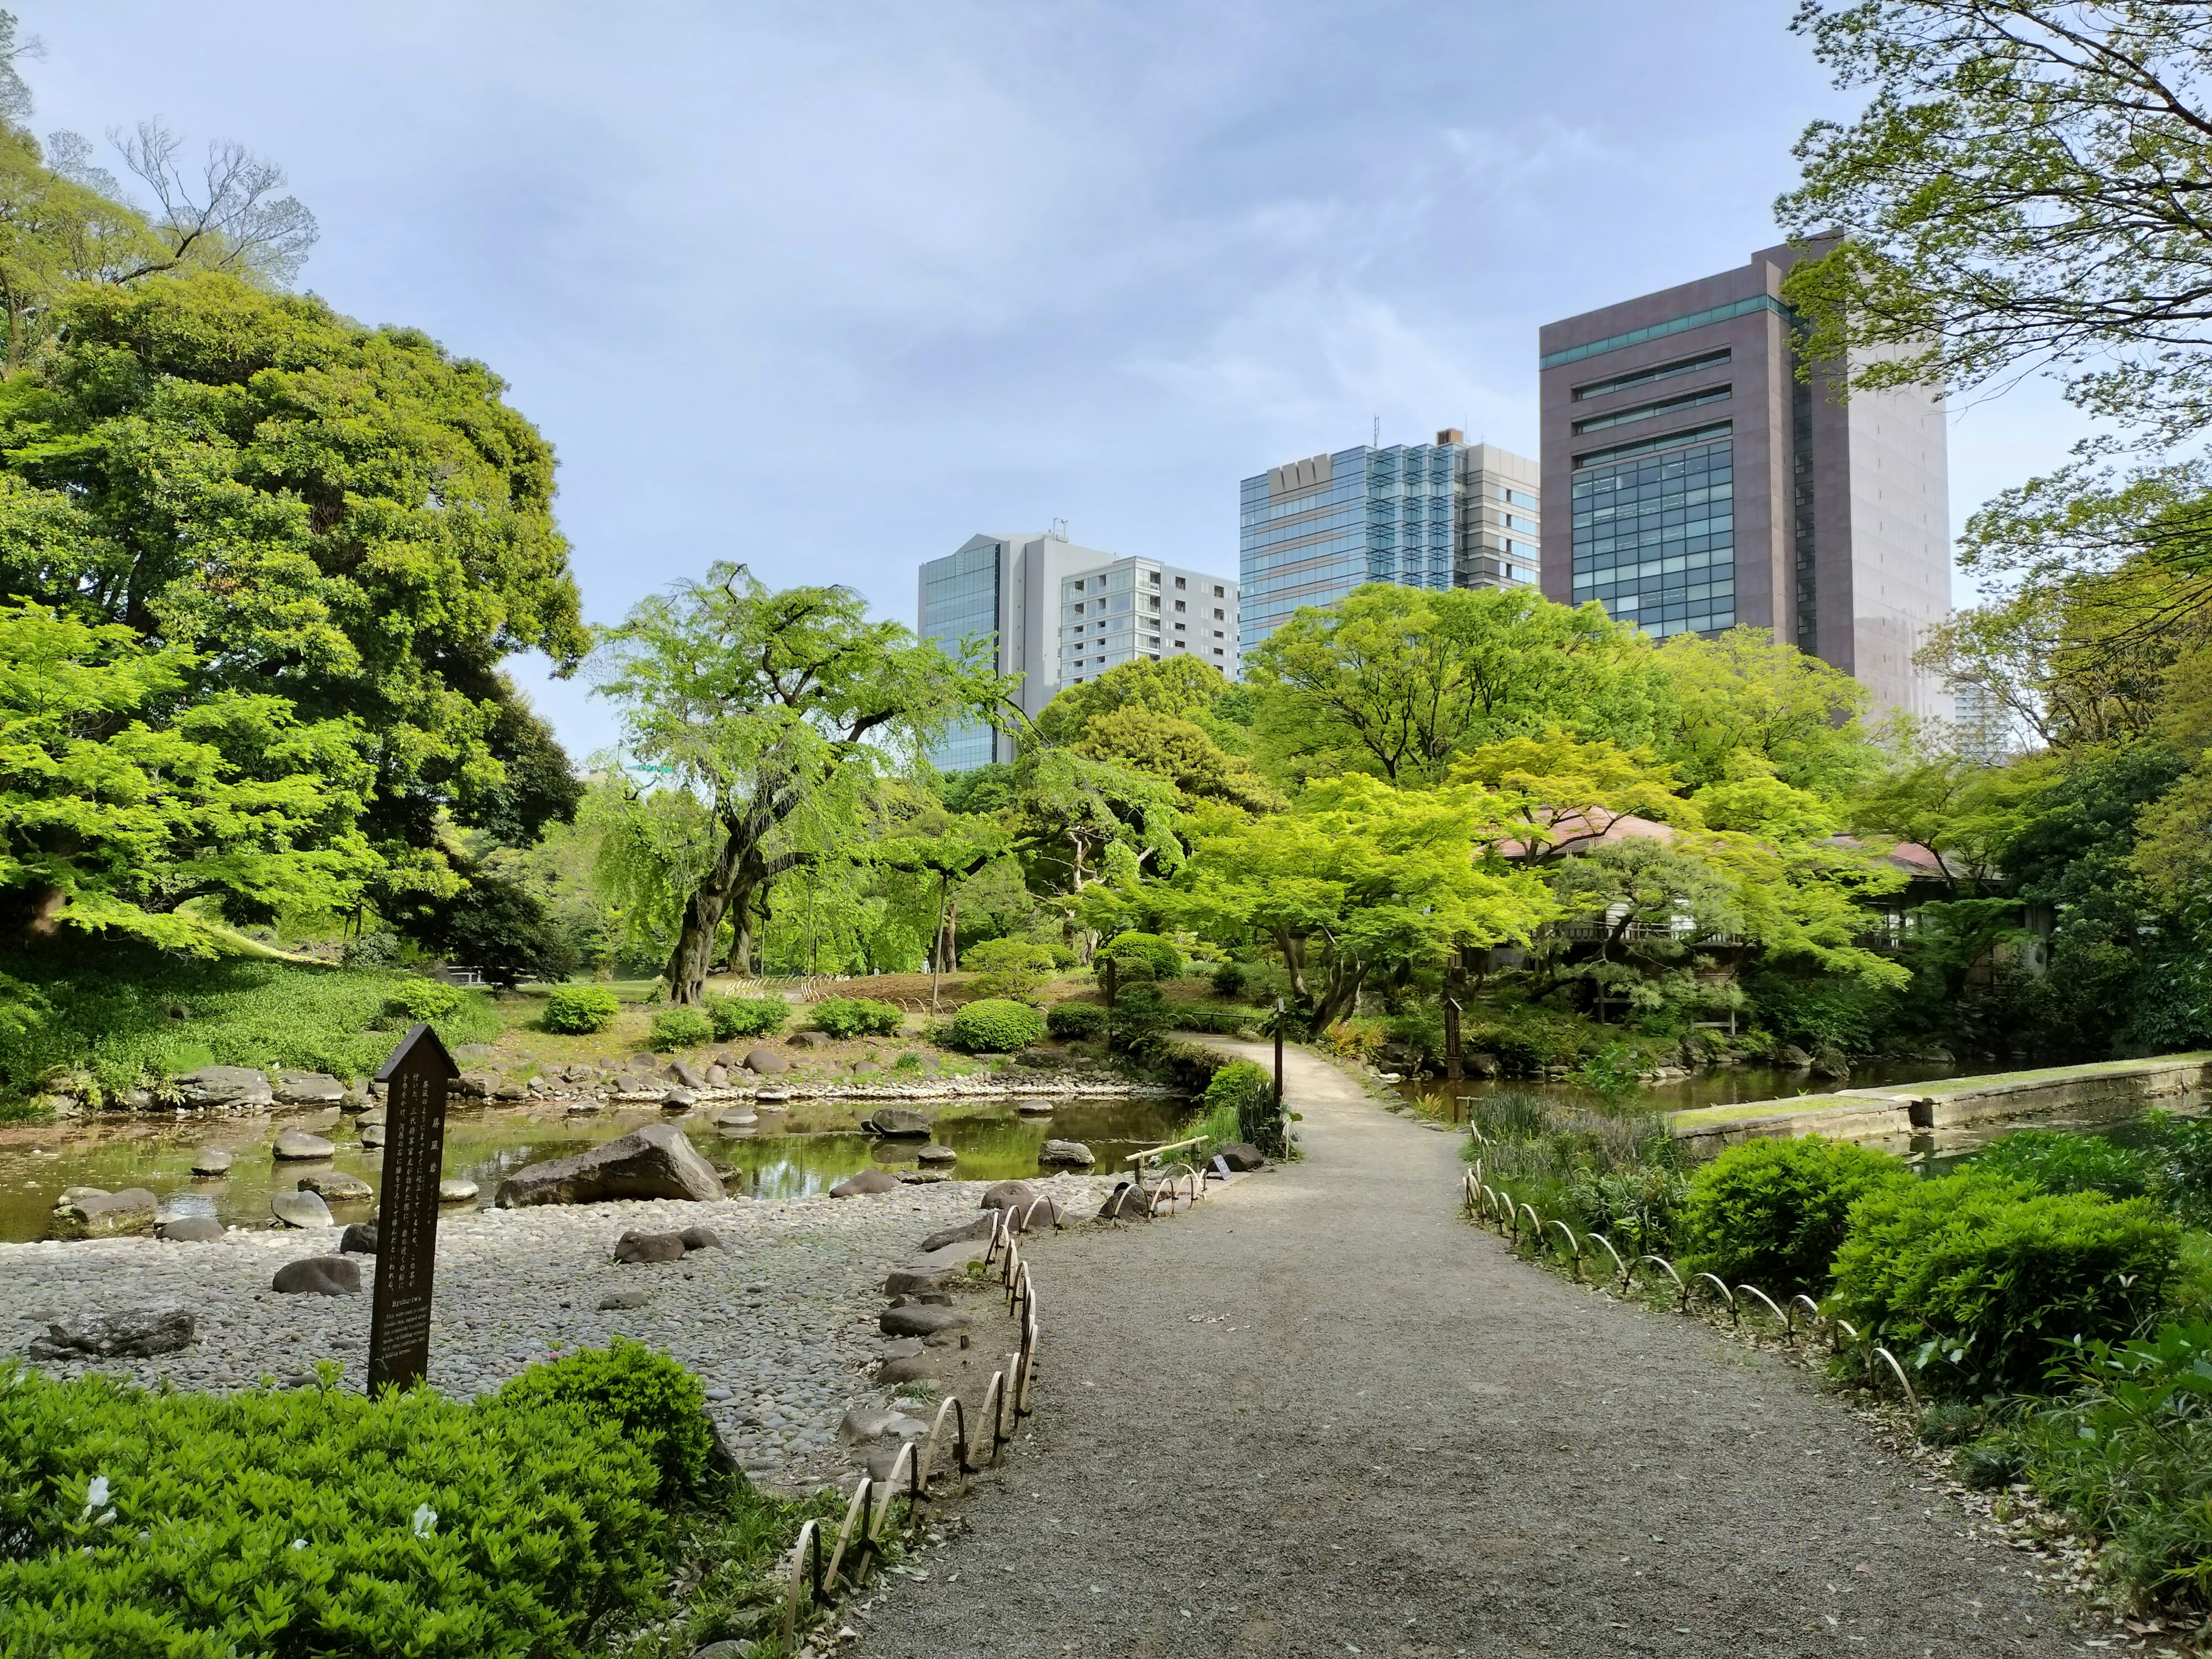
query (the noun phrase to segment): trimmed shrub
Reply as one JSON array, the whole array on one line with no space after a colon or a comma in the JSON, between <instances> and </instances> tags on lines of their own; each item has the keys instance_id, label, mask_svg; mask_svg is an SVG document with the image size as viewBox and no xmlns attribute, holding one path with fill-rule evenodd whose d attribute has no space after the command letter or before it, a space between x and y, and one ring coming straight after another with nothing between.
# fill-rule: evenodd
<instances>
[{"instance_id":1,"label":"trimmed shrub","mask_svg":"<svg viewBox=\"0 0 2212 1659\"><path fill-rule=\"evenodd\" d=\"M653 1015L647 1047L664 1051L702 1044L712 1039L714 1034L713 1022L704 1010L684 1005L665 1009Z\"/></svg>"},{"instance_id":2,"label":"trimmed shrub","mask_svg":"<svg viewBox=\"0 0 2212 1659\"><path fill-rule=\"evenodd\" d=\"M590 1035L605 1030L619 1014L619 1000L611 989L599 985L561 985L549 995L541 1019L544 1028L553 1032L573 1035Z\"/></svg>"},{"instance_id":3,"label":"trimmed shrub","mask_svg":"<svg viewBox=\"0 0 2212 1659\"><path fill-rule=\"evenodd\" d=\"M957 1011L948 1024L951 1045L969 1053L1010 1053L1035 1042L1044 1033L1045 1017L1033 1006L1008 999L994 998L971 1002Z\"/></svg>"},{"instance_id":4,"label":"trimmed shrub","mask_svg":"<svg viewBox=\"0 0 2212 1659\"><path fill-rule=\"evenodd\" d=\"M696 1495L708 1485L712 1466L714 1432L706 1412L702 1386L695 1374L669 1356L617 1336L607 1349L581 1349L552 1364L532 1366L504 1385L498 1398L509 1407L529 1408L545 1401L584 1406L594 1418L617 1425L624 1443L642 1451L658 1470L662 1499Z\"/></svg>"},{"instance_id":5,"label":"trimmed shrub","mask_svg":"<svg viewBox=\"0 0 2212 1659\"><path fill-rule=\"evenodd\" d=\"M1123 1052L1141 1053L1155 1048L1172 1024L1170 1008L1154 984L1140 983L1121 989L1109 1016L1109 1046Z\"/></svg>"},{"instance_id":6,"label":"trimmed shrub","mask_svg":"<svg viewBox=\"0 0 2212 1659\"><path fill-rule=\"evenodd\" d=\"M979 975L975 988L984 999L1030 1000L1050 979L1054 965L1051 946L1021 940L1002 939L982 941L970 947L960 959L963 968Z\"/></svg>"},{"instance_id":7,"label":"trimmed shrub","mask_svg":"<svg viewBox=\"0 0 2212 1659\"><path fill-rule=\"evenodd\" d=\"M781 996L707 996L704 1004L715 1040L724 1041L773 1035L781 1030L791 1013L791 1004Z\"/></svg>"},{"instance_id":8,"label":"trimmed shrub","mask_svg":"<svg viewBox=\"0 0 2212 1659\"><path fill-rule=\"evenodd\" d=\"M1909 1166L1893 1156L1848 1143L1812 1136L1790 1139L1760 1139L1732 1147L1696 1172L1691 1182L1681 1228L1688 1272L1712 1272L1731 1285L1749 1282L1778 1300L1802 1290L1819 1297L1848 1231L1852 1203L1870 1193L1916 1182Z\"/></svg>"},{"instance_id":9,"label":"trimmed shrub","mask_svg":"<svg viewBox=\"0 0 2212 1659\"><path fill-rule=\"evenodd\" d=\"M1047 947L1050 951L1054 969L1060 970L1073 969L1080 964L1080 957L1073 948L1060 943L1052 943Z\"/></svg>"},{"instance_id":10,"label":"trimmed shrub","mask_svg":"<svg viewBox=\"0 0 2212 1659\"><path fill-rule=\"evenodd\" d=\"M900 1030L905 1018L902 1011L892 1005L871 999L828 998L813 1006L810 1015L814 1027L840 1040L860 1035L889 1036Z\"/></svg>"},{"instance_id":11,"label":"trimmed shrub","mask_svg":"<svg viewBox=\"0 0 2212 1659\"><path fill-rule=\"evenodd\" d=\"M441 1022L459 1012L469 1000L465 988L428 978L409 978L395 985L386 997L386 1012L388 1018L408 1024Z\"/></svg>"},{"instance_id":12,"label":"trimmed shrub","mask_svg":"<svg viewBox=\"0 0 2212 1659\"><path fill-rule=\"evenodd\" d=\"M1104 1036L1108 1028L1108 1011L1101 1005L1075 1001L1062 1001L1053 1005L1045 1012L1046 1027L1050 1035L1069 1041L1091 1039Z\"/></svg>"},{"instance_id":13,"label":"trimmed shrub","mask_svg":"<svg viewBox=\"0 0 2212 1659\"><path fill-rule=\"evenodd\" d=\"M2174 1274L2180 1228L2142 1200L2115 1201L2100 1193L2043 1194L2017 1182L1972 1171L1876 1189L1852 1206L1848 1236L1834 1261L1834 1309L1924 1373L1978 1393L2034 1390L2075 1341L2121 1340L2133 1332L2143 1310L2160 1307Z\"/></svg>"},{"instance_id":14,"label":"trimmed shrub","mask_svg":"<svg viewBox=\"0 0 2212 1659\"><path fill-rule=\"evenodd\" d=\"M1158 935L1138 932L1121 933L1103 945L1093 958L1093 969L1103 979L1104 961L1110 959L1117 964L1118 982L1126 983L1175 979L1183 971L1182 956L1172 942Z\"/></svg>"},{"instance_id":15,"label":"trimmed shrub","mask_svg":"<svg viewBox=\"0 0 2212 1659\"><path fill-rule=\"evenodd\" d=\"M1224 998L1234 999L1243 994L1248 975L1245 965L1233 960L1226 960L1217 965L1210 977L1214 992Z\"/></svg>"}]
</instances>

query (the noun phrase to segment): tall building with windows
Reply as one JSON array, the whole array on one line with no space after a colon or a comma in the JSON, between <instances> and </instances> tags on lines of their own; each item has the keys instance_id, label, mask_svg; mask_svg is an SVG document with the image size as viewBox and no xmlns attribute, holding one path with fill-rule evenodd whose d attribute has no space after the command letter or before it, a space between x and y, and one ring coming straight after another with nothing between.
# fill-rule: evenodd
<instances>
[{"instance_id":1,"label":"tall building with windows","mask_svg":"<svg viewBox=\"0 0 2212 1659\"><path fill-rule=\"evenodd\" d=\"M1856 395L1839 404L1820 366L1800 380L1790 316L1779 288L1798 251L1786 246L1762 251L1729 271L1545 325L1539 335L1543 490L1556 507L1543 535L1543 591L1563 603L1599 599L1611 614L1656 635L1717 631L1740 623L1765 629L1859 678L1881 706L1937 717L1950 713L1938 678L1916 668L1912 657L1950 608L1947 441L1942 395L1924 388Z\"/></svg>"},{"instance_id":2,"label":"tall building with windows","mask_svg":"<svg viewBox=\"0 0 2212 1659\"><path fill-rule=\"evenodd\" d=\"M1240 489L1240 580L1245 604L1243 647L1249 652L1302 606L1328 606L1370 580L1432 588L1535 583L1540 562L1540 473L1536 462L1487 444L1468 445L1460 429L1446 428L1431 444L1361 447L1285 464L1243 481Z\"/></svg>"},{"instance_id":3,"label":"tall building with windows","mask_svg":"<svg viewBox=\"0 0 2212 1659\"><path fill-rule=\"evenodd\" d=\"M1033 719L1065 684L1080 684L1125 662L1188 654L1234 680L1240 672L1238 584L1224 578L1143 557L1123 557L1074 544L1060 533L1045 532L976 534L952 554L921 565L918 586L918 633L955 648L965 639L991 638L998 672L1024 677L1017 702ZM1018 734L978 723L954 729L932 752L933 763L951 772L1016 757Z\"/></svg>"}]
</instances>

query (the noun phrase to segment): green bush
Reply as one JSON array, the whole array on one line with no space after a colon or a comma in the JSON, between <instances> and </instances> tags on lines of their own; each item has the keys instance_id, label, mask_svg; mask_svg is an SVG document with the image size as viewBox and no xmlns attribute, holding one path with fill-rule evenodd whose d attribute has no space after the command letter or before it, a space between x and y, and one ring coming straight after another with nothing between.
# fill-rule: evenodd
<instances>
[{"instance_id":1,"label":"green bush","mask_svg":"<svg viewBox=\"0 0 2212 1659\"><path fill-rule=\"evenodd\" d=\"M1065 970L1079 966L1080 958L1073 949L1063 944L1054 942L1048 945L1055 969Z\"/></svg>"},{"instance_id":2,"label":"green bush","mask_svg":"<svg viewBox=\"0 0 2212 1659\"><path fill-rule=\"evenodd\" d=\"M1977 1171L2020 1181L2049 1193L2098 1191L2115 1199L2142 1197L2152 1192L2159 1173L2157 1158L2149 1152L2121 1146L2101 1136L2066 1131L2029 1129L2011 1133L1984 1147L1971 1162Z\"/></svg>"},{"instance_id":3,"label":"green bush","mask_svg":"<svg viewBox=\"0 0 2212 1659\"><path fill-rule=\"evenodd\" d=\"M441 1022L460 1012L469 999L465 989L436 980L411 976L395 984L386 999L386 1013L395 1019L409 1024Z\"/></svg>"},{"instance_id":4,"label":"green bush","mask_svg":"<svg viewBox=\"0 0 2212 1659\"><path fill-rule=\"evenodd\" d=\"M1094 956L1093 967L1103 981L1104 962L1110 959L1116 963L1118 983L1171 980L1180 975L1183 968L1182 956L1172 942L1158 935L1138 932L1122 933L1109 942Z\"/></svg>"},{"instance_id":5,"label":"green bush","mask_svg":"<svg viewBox=\"0 0 2212 1659\"><path fill-rule=\"evenodd\" d=\"M1007 999L984 999L964 1006L955 1013L950 1023L951 1045L968 1053L1010 1053L1036 1042L1046 1029L1043 1014L1030 1006Z\"/></svg>"},{"instance_id":6,"label":"green bush","mask_svg":"<svg viewBox=\"0 0 2212 1659\"><path fill-rule=\"evenodd\" d=\"M1266 1012L1250 1008L1225 1008L1209 1005L1170 1001L1165 1004L1166 1017L1171 1027L1221 1036L1233 1036L1243 1030L1272 1021L1272 1010Z\"/></svg>"},{"instance_id":7,"label":"green bush","mask_svg":"<svg viewBox=\"0 0 2212 1659\"><path fill-rule=\"evenodd\" d=\"M2157 1192L2163 1200L2193 1227L2212 1226L2212 1118L2176 1118L2160 1110L2145 1114L2141 1124L2149 1136L2151 1152L2157 1163Z\"/></svg>"},{"instance_id":8,"label":"green bush","mask_svg":"<svg viewBox=\"0 0 2212 1659\"><path fill-rule=\"evenodd\" d=\"M1870 1192L1915 1181L1909 1166L1895 1157L1851 1144L1812 1136L1790 1139L1759 1139L1729 1148L1695 1173L1691 1181L1682 1224L1686 1271L1714 1273L1732 1285L1749 1282L1778 1300L1800 1291L1820 1296L1846 1233L1852 1203Z\"/></svg>"},{"instance_id":9,"label":"green bush","mask_svg":"<svg viewBox=\"0 0 2212 1659\"><path fill-rule=\"evenodd\" d=\"M814 1005L810 1014L814 1027L840 1040L860 1035L885 1036L896 1032L904 1022L903 1012L891 1005L872 999L828 998Z\"/></svg>"},{"instance_id":10,"label":"green bush","mask_svg":"<svg viewBox=\"0 0 2212 1659\"><path fill-rule=\"evenodd\" d=\"M980 975L975 988L984 999L1030 1000L1050 980L1054 969L1053 951L1048 945L1008 939L985 940L970 947L961 958L962 968Z\"/></svg>"},{"instance_id":11,"label":"green bush","mask_svg":"<svg viewBox=\"0 0 2212 1659\"><path fill-rule=\"evenodd\" d=\"M544 1381L468 1405L422 1389L373 1399L332 1389L147 1393L98 1376L64 1383L0 1365L0 1651L12 1659L73 1654L88 1659L276 1659L309 1653L341 1659L468 1659L493 1653L556 1659L601 1650L609 1623L657 1613L672 1527L653 1500L664 1472L631 1435L668 1420L647 1412L629 1421L593 1412L592 1391ZM580 1355L537 1370L557 1375L592 1366ZM623 1370L641 1366L640 1350L616 1362Z\"/></svg>"},{"instance_id":12,"label":"green bush","mask_svg":"<svg viewBox=\"0 0 2212 1659\"><path fill-rule=\"evenodd\" d=\"M546 1030L571 1035L589 1035L603 1030L617 1018L621 1005L612 990L599 985L568 984L556 987L549 996L540 1020Z\"/></svg>"},{"instance_id":13,"label":"green bush","mask_svg":"<svg viewBox=\"0 0 2212 1659\"><path fill-rule=\"evenodd\" d=\"M1085 1040L1104 1036L1108 1026L1108 1011L1101 1005L1074 1001L1063 1001L1053 1004L1046 1012L1046 1026L1050 1034L1064 1040Z\"/></svg>"},{"instance_id":14,"label":"green bush","mask_svg":"<svg viewBox=\"0 0 2212 1659\"><path fill-rule=\"evenodd\" d=\"M665 1008L652 1017L647 1047L663 1051L698 1045L709 1041L714 1035L714 1024L708 1013L697 1007L685 1006Z\"/></svg>"},{"instance_id":15,"label":"green bush","mask_svg":"<svg viewBox=\"0 0 2212 1659\"><path fill-rule=\"evenodd\" d=\"M704 1004L715 1040L723 1041L770 1036L781 1031L790 1016L791 1004L781 996L718 995L707 997Z\"/></svg>"},{"instance_id":16,"label":"green bush","mask_svg":"<svg viewBox=\"0 0 2212 1659\"><path fill-rule=\"evenodd\" d=\"M1249 975L1245 965L1234 960L1224 960L1215 968L1211 976L1212 988L1223 998L1234 999L1243 994Z\"/></svg>"},{"instance_id":17,"label":"green bush","mask_svg":"<svg viewBox=\"0 0 2212 1659\"><path fill-rule=\"evenodd\" d=\"M2173 1276L2180 1228L2142 1200L2113 1201L2100 1193L2043 1194L2020 1182L1970 1170L1959 1175L1878 1188L1852 1206L1848 1236L1834 1260L1834 1310L1938 1382L1981 1392L2031 1391L2039 1387L2058 1352L2053 1344L2122 1339L2132 1332L2143 1311L2160 1307Z\"/></svg>"},{"instance_id":18,"label":"green bush","mask_svg":"<svg viewBox=\"0 0 2212 1659\"><path fill-rule=\"evenodd\" d=\"M1273 1073L1255 1063L1239 1060L1217 1070L1199 1102L1207 1113L1209 1141L1212 1141L1217 1126L1216 1115L1234 1122L1234 1139L1249 1142L1269 1157L1280 1157L1285 1150L1283 1115L1275 1097ZM1205 1150L1209 1156L1216 1146L1210 1145ZM1224 1136L1218 1144L1225 1144L1231 1137Z\"/></svg>"},{"instance_id":19,"label":"green bush","mask_svg":"<svg viewBox=\"0 0 2212 1659\"><path fill-rule=\"evenodd\" d=\"M1154 1048L1171 1024L1170 1008L1154 984L1140 983L1121 989L1109 1016L1109 1047L1134 1054Z\"/></svg>"},{"instance_id":20,"label":"green bush","mask_svg":"<svg viewBox=\"0 0 2212 1659\"><path fill-rule=\"evenodd\" d=\"M702 1386L696 1376L674 1358L617 1336L607 1350L581 1349L553 1364L532 1366L504 1385L498 1398L514 1408L529 1408L548 1402L586 1407L593 1418L618 1425L623 1442L644 1453L659 1473L659 1495L664 1500L700 1494L712 1473L714 1434L706 1413Z\"/></svg>"}]
</instances>

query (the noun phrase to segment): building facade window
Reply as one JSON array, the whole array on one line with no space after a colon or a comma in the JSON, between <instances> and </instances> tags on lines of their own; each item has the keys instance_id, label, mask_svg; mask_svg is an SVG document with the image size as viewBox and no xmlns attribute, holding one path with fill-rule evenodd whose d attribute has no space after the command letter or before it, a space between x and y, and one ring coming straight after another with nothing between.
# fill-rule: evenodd
<instances>
[{"instance_id":1,"label":"building facade window","mask_svg":"<svg viewBox=\"0 0 2212 1659\"><path fill-rule=\"evenodd\" d=\"M1572 490L1572 581L1575 603L1597 599L1610 616L1656 635L1724 629L1735 624L1732 438L1583 467L1574 474Z\"/></svg>"},{"instance_id":2,"label":"building facade window","mask_svg":"<svg viewBox=\"0 0 2212 1659\"><path fill-rule=\"evenodd\" d=\"M1682 374L1726 365L1732 361L1732 348L1723 347L1692 356L1574 387L1571 400L1578 402L1639 387Z\"/></svg>"},{"instance_id":3,"label":"building facade window","mask_svg":"<svg viewBox=\"0 0 2212 1659\"><path fill-rule=\"evenodd\" d=\"M1692 408L1728 400L1733 393L1731 386L1725 384L1671 398L1608 412L1575 422L1572 429L1577 434L1626 425L1674 414Z\"/></svg>"},{"instance_id":4,"label":"building facade window","mask_svg":"<svg viewBox=\"0 0 2212 1659\"><path fill-rule=\"evenodd\" d=\"M921 635L957 653L964 641L982 638L990 641L995 660L1000 601L1000 548L994 543L927 562L923 568ZM930 752L933 763L943 771L957 771L989 763L993 758L994 733L981 722L968 722L951 728Z\"/></svg>"}]
</instances>

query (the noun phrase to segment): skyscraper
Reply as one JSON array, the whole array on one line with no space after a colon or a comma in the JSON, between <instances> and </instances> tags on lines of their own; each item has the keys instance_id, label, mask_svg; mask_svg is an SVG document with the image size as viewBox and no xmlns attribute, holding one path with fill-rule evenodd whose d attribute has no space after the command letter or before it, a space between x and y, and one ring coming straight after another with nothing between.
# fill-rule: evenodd
<instances>
[{"instance_id":1,"label":"skyscraper","mask_svg":"<svg viewBox=\"0 0 2212 1659\"><path fill-rule=\"evenodd\" d=\"M1237 583L1146 557L1124 557L1073 544L1063 534L1047 532L978 534L952 554L921 565L918 585L918 634L955 648L965 638L992 636L998 672L1024 676L1017 702L1033 719L1065 684L1080 684L1125 662L1188 654L1234 679L1240 672ZM1016 757L1017 735L976 722L952 730L932 753L938 768L949 772Z\"/></svg>"},{"instance_id":2,"label":"skyscraper","mask_svg":"<svg viewBox=\"0 0 2212 1659\"><path fill-rule=\"evenodd\" d=\"M1801 381L1781 282L1799 252L1789 246L1761 251L1732 270L1545 325L1540 335L1542 483L1559 510L1545 520L1543 591L1562 603L1598 599L1611 614L1656 635L1720 630L1739 623L1766 629L1860 679L1883 706L1936 716L1949 713L1939 680L1913 666L1913 654L1948 612L1950 567L1944 409L1940 393L1924 389L1859 394L1839 404L1822 367Z\"/></svg>"},{"instance_id":3,"label":"skyscraper","mask_svg":"<svg viewBox=\"0 0 2212 1659\"><path fill-rule=\"evenodd\" d=\"M1286 464L1243 481L1240 489L1240 579L1245 605L1243 647L1248 653L1301 606L1331 605L1368 581L1385 581L1433 589L1535 582L1540 562L1538 467L1534 461L1487 444L1468 445L1457 428L1446 428L1430 444L1357 447Z\"/></svg>"}]
</instances>

